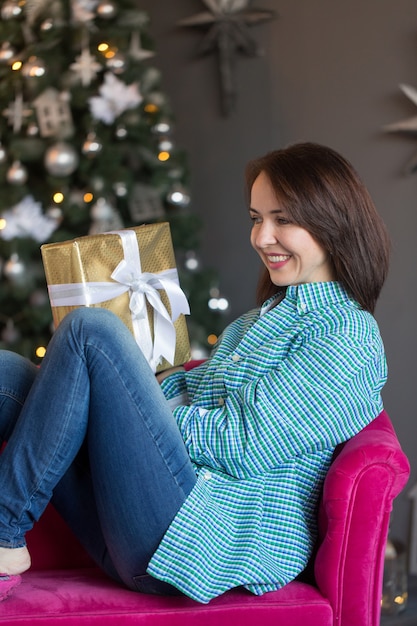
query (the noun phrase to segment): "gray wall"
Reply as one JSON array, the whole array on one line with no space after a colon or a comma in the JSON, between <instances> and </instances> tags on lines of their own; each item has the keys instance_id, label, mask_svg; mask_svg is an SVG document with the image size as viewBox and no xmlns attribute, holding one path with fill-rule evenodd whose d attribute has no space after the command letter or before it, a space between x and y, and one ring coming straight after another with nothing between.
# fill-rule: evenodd
<instances>
[{"instance_id":1,"label":"gray wall","mask_svg":"<svg viewBox=\"0 0 417 626\"><path fill-rule=\"evenodd\" d=\"M178 28L176 22L206 9L201 0L140 0L140 6L149 12L157 54L154 63L162 70L164 91L169 95L176 118L175 140L189 152L193 208L205 221L201 254L204 264L218 268L222 292L230 299L232 318L253 306L253 294L259 270L257 257L248 244L249 226L242 190L242 173L247 160L269 150L299 141L315 141L330 145L352 161L362 176L390 230L393 243L391 271L377 310L377 316L385 342L389 367L389 381L384 392L384 400L412 466L412 475L408 487L396 501L392 518L392 534L405 541L408 537L411 511L408 491L415 482L417 473L416 372L417 333L415 328L417 245L417 174L406 177L403 172L404 166L417 150L417 139L382 132L383 125L416 115L417 109L401 92L398 85L404 82L417 87L417 0L255 0L252 7L272 8L278 12L278 19L252 28L251 34L264 49L264 56L258 59L239 57L235 73L238 89L237 110L230 118L220 115L216 56L196 58L194 52L204 32L194 28Z\"/></svg>"}]
</instances>

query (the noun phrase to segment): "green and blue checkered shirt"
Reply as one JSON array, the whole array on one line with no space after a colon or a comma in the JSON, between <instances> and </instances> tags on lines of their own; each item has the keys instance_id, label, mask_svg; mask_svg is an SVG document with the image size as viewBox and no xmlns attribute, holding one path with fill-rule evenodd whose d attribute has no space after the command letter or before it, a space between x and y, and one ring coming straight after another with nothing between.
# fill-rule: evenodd
<instances>
[{"instance_id":1,"label":"green and blue checkered shirt","mask_svg":"<svg viewBox=\"0 0 417 626\"><path fill-rule=\"evenodd\" d=\"M382 411L381 390L386 380L386 361L378 326L372 315L362 310L337 282L289 286L283 300L271 308L272 300L263 307L243 315L226 329L208 361L187 373L174 374L163 380L163 391L173 407L173 412L198 475L196 485L173 521L149 565L149 574L170 583L195 600L205 602L233 587L244 586L257 595L280 588L299 574L307 564L316 538L317 505L323 481L336 445L350 438Z\"/></svg>"}]
</instances>

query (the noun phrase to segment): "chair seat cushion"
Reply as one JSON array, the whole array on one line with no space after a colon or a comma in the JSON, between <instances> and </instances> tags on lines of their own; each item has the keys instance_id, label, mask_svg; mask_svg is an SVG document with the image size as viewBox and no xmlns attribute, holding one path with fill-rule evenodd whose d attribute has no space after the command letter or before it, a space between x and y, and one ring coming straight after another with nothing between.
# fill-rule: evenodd
<instances>
[{"instance_id":1,"label":"chair seat cushion","mask_svg":"<svg viewBox=\"0 0 417 626\"><path fill-rule=\"evenodd\" d=\"M10 599L0 605L0 625L12 622L21 626L41 626L53 624L77 626L82 622L92 626L145 624L155 626L196 626L228 626L232 623L241 626L251 626L255 623L264 626L276 626L281 623L287 626L329 626L333 625L332 610L329 604L313 586L297 581L276 592L271 592L259 597L241 589L230 591L205 606L183 596L168 597L145 595L130 591L120 587L110 580L98 568L80 568L71 570L53 570L31 571L24 574L22 583Z\"/></svg>"}]
</instances>

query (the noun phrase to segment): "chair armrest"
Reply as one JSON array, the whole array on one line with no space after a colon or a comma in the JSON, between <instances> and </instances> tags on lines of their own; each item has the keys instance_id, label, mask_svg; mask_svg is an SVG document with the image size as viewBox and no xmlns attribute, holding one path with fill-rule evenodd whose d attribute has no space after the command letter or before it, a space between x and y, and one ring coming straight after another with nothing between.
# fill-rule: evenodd
<instances>
[{"instance_id":1,"label":"chair armrest","mask_svg":"<svg viewBox=\"0 0 417 626\"><path fill-rule=\"evenodd\" d=\"M332 464L325 480L319 516L320 545L315 560L315 575L317 584L323 594L331 602L334 612L334 623L339 625L374 626L379 625L385 548L393 501L406 484L410 471L409 463L401 448L387 413L383 412L375 420L342 447Z\"/></svg>"}]
</instances>

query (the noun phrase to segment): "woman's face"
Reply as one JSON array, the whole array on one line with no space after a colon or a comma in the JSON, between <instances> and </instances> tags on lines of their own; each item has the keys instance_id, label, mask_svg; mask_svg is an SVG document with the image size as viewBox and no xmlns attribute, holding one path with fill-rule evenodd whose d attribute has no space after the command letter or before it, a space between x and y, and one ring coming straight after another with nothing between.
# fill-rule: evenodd
<instances>
[{"instance_id":1,"label":"woman's face","mask_svg":"<svg viewBox=\"0 0 417 626\"><path fill-rule=\"evenodd\" d=\"M321 282L335 280L331 262L327 253L316 241L307 230L298 225L294 224L286 213L285 207L281 206L266 174L261 172L255 180L251 190L251 205L249 211L253 224L251 234L251 244L258 253L269 272L272 283L278 286L286 286L314 282Z\"/></svg>"}]
</instances>

